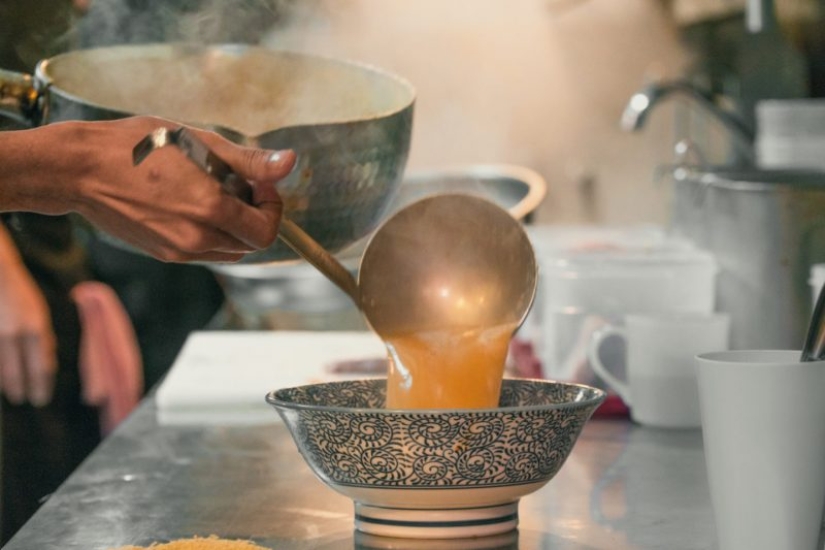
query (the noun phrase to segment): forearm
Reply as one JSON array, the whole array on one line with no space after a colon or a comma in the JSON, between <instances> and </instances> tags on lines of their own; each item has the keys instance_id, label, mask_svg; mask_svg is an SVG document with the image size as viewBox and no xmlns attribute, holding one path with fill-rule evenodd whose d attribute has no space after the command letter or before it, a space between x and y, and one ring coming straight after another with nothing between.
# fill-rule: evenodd
<instances>
[{"instance_id":1,"label":"forearm","mask_svg":"<svg viewBox=\"0 0 825 550\"><path fill-rule=\"evenodd\" d=\"M48 214L60 214L75 210L81 198L82 175L93 157L88 146L88 133L92 131L87 123L77 122L69 122L49 125L29 130L0 132L0 211L27 211Z\"/></svg>"}]
</instances>

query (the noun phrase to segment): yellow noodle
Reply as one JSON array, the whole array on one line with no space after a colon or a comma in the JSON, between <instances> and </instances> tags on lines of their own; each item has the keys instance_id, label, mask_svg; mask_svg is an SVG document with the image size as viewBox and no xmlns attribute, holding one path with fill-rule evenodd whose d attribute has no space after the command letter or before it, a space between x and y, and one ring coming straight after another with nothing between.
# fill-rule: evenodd
<instances>
[{"instance_id":1,"label":"yellow noodle","mask_svg":"<svg viewBox=\"0 0 825 550\"><path fill-rule=\"evenodd\" d=\"M180 539L166 543L153 543L149 547L125 546L109 550L220 550L269 550L264 547L258 545L250 541L244 540L231 540L218 538L215 534L208 537L195 537L187 539Z\"/></svg>"}]
</instances>

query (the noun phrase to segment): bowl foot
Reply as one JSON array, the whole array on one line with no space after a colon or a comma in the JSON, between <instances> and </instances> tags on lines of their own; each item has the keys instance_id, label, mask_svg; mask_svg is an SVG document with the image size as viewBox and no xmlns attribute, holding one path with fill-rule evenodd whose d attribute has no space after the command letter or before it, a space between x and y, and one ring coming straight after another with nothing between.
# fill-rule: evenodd
<instances>
[{"instance_id":1,"label":"bowl foot","mask_svg":"<svg viewBox=\"0 0 825 550\"><path fill-rule=\"evenodd\" d=\"M493 506L439 510L435 509L412 509L377 507L355 502L355 528L362 532L380 536L410 538L443 539L481 537L509 532L518 526L518 501Z\"/></svg>"}]
</instances>

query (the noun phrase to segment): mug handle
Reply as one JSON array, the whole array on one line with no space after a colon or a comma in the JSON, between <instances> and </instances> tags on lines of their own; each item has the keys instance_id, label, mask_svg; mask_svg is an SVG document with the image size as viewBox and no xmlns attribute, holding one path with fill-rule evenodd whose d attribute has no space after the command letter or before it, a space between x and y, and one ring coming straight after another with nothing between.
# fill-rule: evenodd
<instances>
[{"instance_id":1,"label":"mug handle","mask_svg":"<svg viewBox=\"0 0 825 550\"><path fill-rule=\"evenodd\" d=\"M627 405L631 405L630 389L628 383L620 379L611 372L603 363L600 358L599 351L604 340L611 336L619 336L626 339L626 332L623 328L612 325L607 325L594 331L589 341L587 349L587 354L588 360L593 370L613 388Z\"/></svg>"}]
</instances>

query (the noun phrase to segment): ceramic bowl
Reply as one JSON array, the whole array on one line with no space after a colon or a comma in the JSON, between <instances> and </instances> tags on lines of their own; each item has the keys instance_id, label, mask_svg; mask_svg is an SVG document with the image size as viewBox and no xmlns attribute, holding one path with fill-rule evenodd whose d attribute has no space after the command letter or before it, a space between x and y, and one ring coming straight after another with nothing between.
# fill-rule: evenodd
<instances>
[{"instance_id":1,"label":"ceramic bowl","mask_svg":"<svg viewBox=\"0 0 825 550\"><path fill-rule=\"evenodd\" d=\"M581 385L537 380L504 380L498 408L466 410L384 410L386 382L378 379L322 383L271 391L266 397L284 420L301 453L315 474L332 488L354 500L356 530L376 535L415 538L455 538L485 536L511 531L518 524L518 499L544 486L562 467L587 420L606 396L602 390Z\"/></svg>"}]
</instances>

